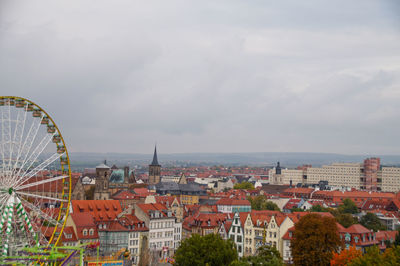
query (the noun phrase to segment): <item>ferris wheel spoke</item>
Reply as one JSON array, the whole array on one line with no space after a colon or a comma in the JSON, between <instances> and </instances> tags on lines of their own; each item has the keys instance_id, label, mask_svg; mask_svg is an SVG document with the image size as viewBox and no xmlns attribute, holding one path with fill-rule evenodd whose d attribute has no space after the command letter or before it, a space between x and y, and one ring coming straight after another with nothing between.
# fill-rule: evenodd
<instances>
[{"instance_id":1,"label":"ferris wheel spoke","mask_svg":"<svg viewBox=\"0 0 400 266\"><path fill-rule=\"evenodd\" d=\"M42 114L41 119L35 119L32 123L30 128L27 134L26 138L17 158L14 168L19 168L18 173L17 171L17 176L19 176L23 170L26 163L27 158L32 146L40 127L42 119L43 119L43 115Z\"/></svg>"},{"instance_id":2,"label":"ferris wheel spoke","mask_svg":"<svg viewBox=\"0 0 400 266\"><path fill-rule=\"evenodd\" d=\"M28 197L32 197L36 198L45 199L52 201L63 202L68 202L68 200L59 198L57 198L46 196L35 194L20 191L16 191L17 196L18 195L22 195Z\"/></svg>"},{"instance_id":3,"label":"ferris wheel spoke","mask_svg":"<svg viewBox=\"0 0 400 266\"><path fill-rule=\"evenodd\" d=\"M11 140L11 123L10 116L11 108L9 104L3 108L1 108L1 114L2 136L2 152L3 178L8 175L10 169L9 169L7 161L8 161L12 143Z\"/></svg>"},{"instance_id":4,"label":"ferris wheel spoke","mask_svg":"<svg viewBox=\"0 0 400 266\"><path fill-rule=\"evenodd\" d=\"M27 183L29 184L19 186L14 189L15 190L17 191L32 187L33 187L47 183L56 181L58 180L67 178L69 176L59 176L55 177L46 179L36 182L32 183Z\"/></svg>"},{"instance_id":5,"label":"ferris wheel spoke","mask_svg":"<svg viewBox=\"0 0 400 266\"><path fill-rule=\"evenodd\" d=\"M33 169L29 172L27 172L15 181L12 185L12 187L15 187L27 181L38 173L43 170L52 163L61 157L65 153L61 154L55 153L39 165Z\"/></svg>"},{"instance_id":6,"label":"ferris wheel spoke","mask_svg":"<svg viewBox=\"0 0 400 266\"><path fill-rule=\"evenodd\" d=\"M22 198L21 198L23 205L27 206L30 209L37 213L40 217L45 219L45 220L49 222L55 226L58 225L63 225L55 219L51 217L51 216L44 212L39 208L28 201L26 199Z\"/></svg>"},{"instance_id":7,"label":"ferris wheel spoke","mask_svg":"<svg viewBox=\"0 0 400 266\"><path fill-rule=\"evenodd\" d=\"M27 165L25 168L25 172L22 176L26 175L26 174L35 162L40 155L50 142L54 134L52 135L47 134L45 137L43 137L41 141L31 154L27 160L26 159L25 165Z\"/></svg>"},{"instance_id":8,"label":"ferris wheel spoke","mask_svg":"<svg viewBox=\"0 0 400 266\"><path fill-rule=\"evenodd\" d=\"M18 109L17 118L15 121L15 126L13 140L13 145L11 154L13 155L15 159L14 165L10 165L10 167L15 173L15 168L17 163L17 159L19 154L22 147L22 143L24 132L25 124L27 113L26 109ZM12 164L12 160L10 160L10 164Z\"/></svg>"}]
</instances>

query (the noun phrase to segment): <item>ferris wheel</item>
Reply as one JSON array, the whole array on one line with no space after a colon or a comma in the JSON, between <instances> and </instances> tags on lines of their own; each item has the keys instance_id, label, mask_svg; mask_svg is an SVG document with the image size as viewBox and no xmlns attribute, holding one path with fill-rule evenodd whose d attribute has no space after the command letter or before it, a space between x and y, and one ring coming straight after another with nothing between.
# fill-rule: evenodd
<instances>
[{"instance_id":1,"label":"ferris wheel","mask_svg":"<svg viewBox=\"0 0 400 266\"><path fill-rule=\"evenodd\" d=\"M70 164L66 146L60 131L48 113L31 101L20 97L8 96L0 96L0 241L0 256L17 255L21 248L39 245L43 246L56 245L61 237L68 213L71 194L71 175Z\"/></svg>"}]
</instances>

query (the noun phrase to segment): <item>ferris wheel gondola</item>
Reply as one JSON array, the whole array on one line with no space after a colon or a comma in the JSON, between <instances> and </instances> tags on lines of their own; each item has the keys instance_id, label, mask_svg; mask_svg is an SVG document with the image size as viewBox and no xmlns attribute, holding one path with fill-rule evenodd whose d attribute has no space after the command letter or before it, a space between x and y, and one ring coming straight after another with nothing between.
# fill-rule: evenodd
<instances>
[{"instance_id":1,"label":"ferris wheel gondola","mask_svg":"<svg viewBox=\"0 0 400 266\"><path fill-rule=\"evenodd\" d=\"M67 149L60 131L49 114L36 104L25 98L10 96L0 96L0 222L0 256L16 255L21 248L39 245L56 245L60 240L68 213L71 195L71 169Z\"/></svg>"}]
</instances>

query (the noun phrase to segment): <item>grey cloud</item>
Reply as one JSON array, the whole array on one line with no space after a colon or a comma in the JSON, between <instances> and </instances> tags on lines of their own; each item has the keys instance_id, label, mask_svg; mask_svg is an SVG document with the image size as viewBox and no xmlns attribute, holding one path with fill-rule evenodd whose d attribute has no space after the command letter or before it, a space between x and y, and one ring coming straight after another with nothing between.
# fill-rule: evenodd
<instances>
[{"instance_id":1,"label":"grey cloud","mask_svg":"<svg viewBox=\"0 0 400 266\"><path fill-rule=\"evenodd\" d=\"M131 152L148 153L156 140L162 152L314 151L321 152L370 153L398 153L399 116L400 66L398 17L393 11L397 6L395 2L363 1L288 1L283 3L274 1L112 1L64 1L60 3L45 1L34 3L19 1L4 1L0 7L0 84L3 94L14 94L24 96L37 102L50 112L60 126L72 151Z\"/></svg>"}]
</instances>

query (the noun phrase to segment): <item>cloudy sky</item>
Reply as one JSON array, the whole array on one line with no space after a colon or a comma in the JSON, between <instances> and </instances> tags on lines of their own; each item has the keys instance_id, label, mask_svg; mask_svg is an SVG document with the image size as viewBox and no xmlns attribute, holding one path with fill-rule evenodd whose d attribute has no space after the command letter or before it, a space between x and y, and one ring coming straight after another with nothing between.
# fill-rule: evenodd
<instances>
[{"instance_id":1,"label":"cloudy sky","mask_svg":"<svg viewBox=\"0 0 400 266\"><path fill-rule=\"evenodd\" d=\"M198 1L180 0L141 1L127 0L32 1L0 0L0 82L1 94L23 96L36 102L51 114L61 129L70 151L99 152L151 153L156 141L161 153L200 152L334 152L348 154L400 154L400 1L375 0L343 1L273 1L261 0L247 1L225 0Z\"/></svg>"}]
</instances>

